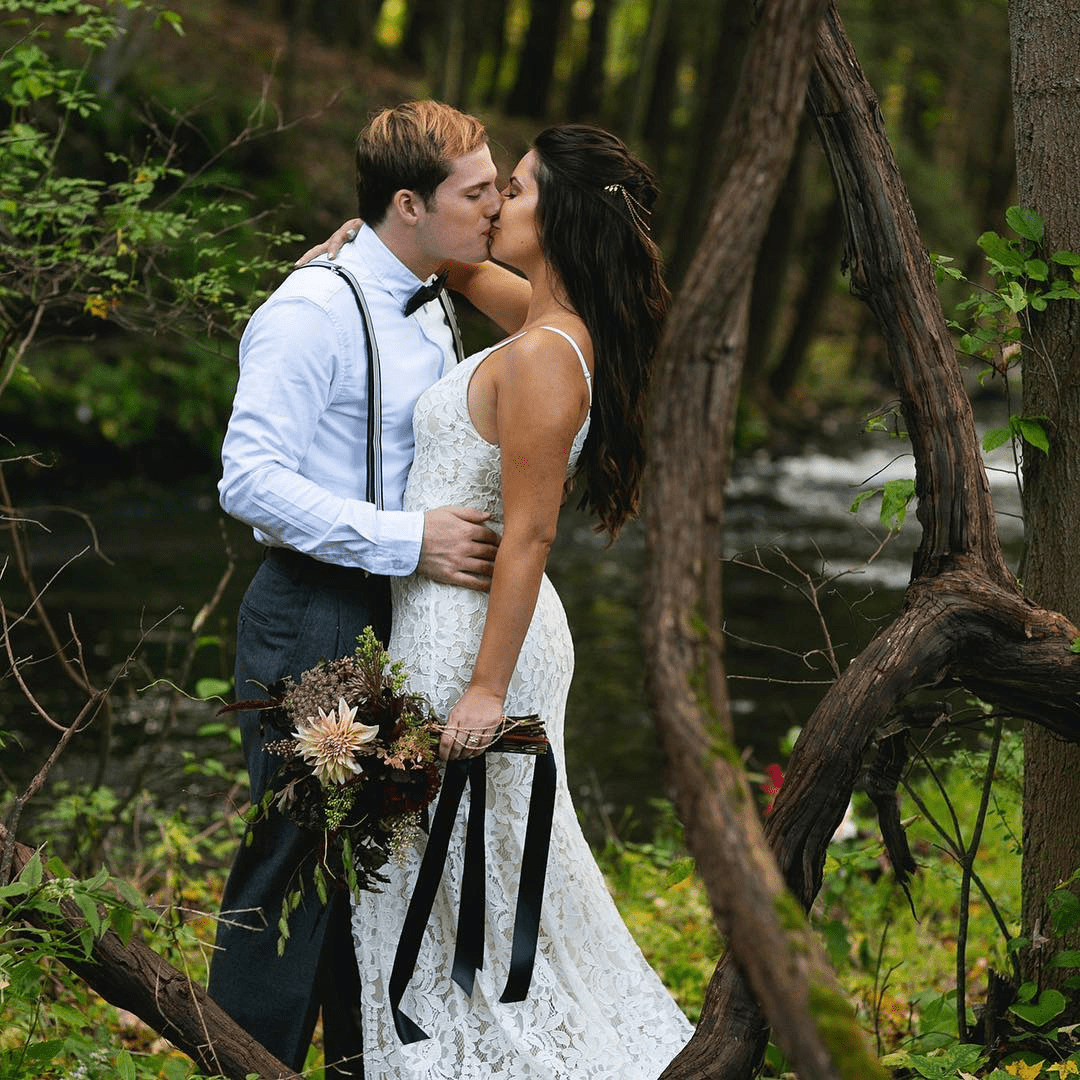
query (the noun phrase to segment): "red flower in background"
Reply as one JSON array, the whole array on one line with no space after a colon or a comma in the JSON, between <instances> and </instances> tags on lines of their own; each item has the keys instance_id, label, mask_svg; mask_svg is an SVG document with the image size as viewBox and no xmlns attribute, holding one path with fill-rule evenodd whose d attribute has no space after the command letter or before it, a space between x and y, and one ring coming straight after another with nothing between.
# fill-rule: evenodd
<instances>
[{"instance_id":1,"label":"red flower in background","mask_svg":"<svg viewBox=\"0 0 1080 1080\"><path fill-rule=\"evenodd\" d=\"M760 785L762 792L770 798L764 810L764 815L772 813L774 800L784 782L784 773L778 764L774 763L765 767L765 772L768 779Z\"/></svg>"}]
</instances>

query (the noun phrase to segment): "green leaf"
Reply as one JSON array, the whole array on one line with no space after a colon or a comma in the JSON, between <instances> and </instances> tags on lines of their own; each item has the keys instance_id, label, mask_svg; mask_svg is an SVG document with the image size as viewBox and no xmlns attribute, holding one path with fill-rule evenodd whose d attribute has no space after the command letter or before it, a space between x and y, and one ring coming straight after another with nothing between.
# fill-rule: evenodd
<instances>
[{"instance_id":1,"label":"green leaf","mask_svg":"<svg viewBox=\"0 0 1080 1080\"><path fill-rule=\"evenodd\" d=\"M1073 640L1070 646L1070 652L1076 654L1080 654L1080 636L1079 636Z\"/></svg>"},{"instance_id":2,"label":"green leaf","mask_svg":"<svg viewBox=\"0 0 1080 1080\"><path fill-rule=\"evenodd\" d=\"M997 428L992 429L985 434L981 444L984 452L989 452L998 448L1006 444L1012 437L1013 433L1010 427Z\"/></svg>"},{"instance_id":3,"label":"green leaf","mask_svg":"<svg viewBox=\"0 0 1080 1080\"><path fill-rule=\"evenodd\" d=\"M855 513L864 501L877 493L878 489L872 489L859 493L849 508L850 512Z\"/></svg>"},{"instance_id":4,"label":"green leaf","mask_svg":"<svg viewBox=\"0 0 1080 1080\"><path fill-rule=\"evenodd\" d=\"M1005 268L1010 268L1018 271L1022 270L1024 263L1024 257L1011 242L992 231L986 231L978 239L978 245L988 257L998 263Z\"/></svg>"},{"instance_id":5,"label":"green leaf","mask_svg":"<svg viewBox=\"0 0 1080 1080\"><path fill-rule=\"evenodd\" d=\"M23 1050L23 1060L28 1063L44 1064L53 1060L64 1048L64 1041L59 1039L51 1039L35 1043L31 1043ZM31 1074L22 1071L10 1075L27 1076Z\"/></svg>"},{"instance_id":6,"label":"green leaf","mask_svg":"<svg viewBox=\"0 0 1080 1080\"><path fill-rule=\"evenodd\" d=\"M103 921L97 905L93 898L78 891L73 898L94 937L100 936L103 926Z\"/></svg>"},{"instance_id":7,"label":"green leaf","mask_svg":"<svg viewBox=\"0 0 1080 1080\"><path fill-rule=\"evenodd\" d=\"M185 33L180 15L176 12L171 10L166 10L159 13L159 18L169 24L178 36L184 36Z\"/></svg>"},{"instance_id":8,"label":"green leaf","mask_svg":"<svg viewBox=\"0 0 1080 1080\"><path fill-rule=\"evenodd\" d=\"M1032 418L1018 417L1016 421L1019 433L1024 440L1049 455L1049 443L1047 434L1042 424L1037 420Z\"/></svg>"},{"instance_id":9,"label":"green leaf","mask_svg":"<svg viewBox=\"0 0 1080 1080\"><path fill-rule=\"evenodd\" d=\"M195 696L204 701L212 699L224 698L232 690L232 681L218 678L207 677L196 680L195 689Z\"/></svg>"},{"instance_id":10,"label":"green leaf","mask_svg":"<svg viewBox=\"0 0 1080 1080\"><path fill-rule=\"evenodd\" d=\"M122 1050L117 1056L115 1063L120 1080L136 1080L136 1072L135 1063L130 1052L126 1050Z\"/></svg>"},{"instance_id":11,"label":"green leaf","mask_svg":"<svg viewBox=\"0 0 1080 1080\"><path fill-rule=\"evenodd\" d=\"M1049 269L1047 263L1039 259L1032 259L1026 261L1024 265L1024 271L1027 276L1033 280L1042 281L1048 280Z\"/></svg>"},{"instance_id":12,"label":"green leaf","mask_svg":"<svg viewBox=\"0 0 1080 1080\"><path fill-rule=\"evenodd\" d=\"M1063 1012L1067 1005L1066 999L1060 991L1051 988L1043 991L1035 1002L1027 1003L1016 1002L1008 1009L1023 1020L1037 1028L1041 1028Z\"/></svg>"},{"instance_id":13,"label":"green leaf","mask_svg":"<svg viewBox=\"0 0 1080 1080\"><path fill-rule=\"evenodd\" d=\"M933 1055L909 1054L909 1065L922 1077L932 1080L953 1080L959 1070L977 1067L981 1062L984 1052L983 1047L973 1044L957 1044L947 1047Z\"/></svg>"},{"instance_id":14,"label":"green leaf","mask_svg":"<svg viewBox=\"0 0 1080 1080\"><path fill-rule=\"evenodd\" d=\"M1044 295L1047 300L1069 299L1080 299L1080 293L1066 282L1061 280L1054 280Z\"/></svg>"},{"instance_id":15,"label":"green leaf","mask_svg":"<svg viewBox=\"0 0 1080 1080\"><path fill-rule=\"evenodd\" d=\"M1055 935L1063 935L1071 930L1080 923L1080 899L1067 888L1059 887L1049 894L1047 903L1051 913L1051 920Z\"/></svg>"},{"instance_id":16,"label":"green leaf","mask_svg":"<svg viewBox=\"0 0 1080 1080\"><path fill-rule=\"evenodd\" d=\"M1045 223L1041 215L1035 210L1018 206L1012 206L1006 212L1006 220L1010 227L1020 236L1030 241L1037 243L1043 239L1045 231Z\"/></svg>"},{"instance_id":17,"label":"green leaf","mask_svg":"<svg viewBox=\"0 0 1080 1080\"><path fill-rule=\"evenodd\" d=\"M665 875L665 884L669 887L675 886L688 878L694 873L696 862L692 857L685 857L675 860Z\"/></svg>"},{"instance_id":18,"label":"green leaf","mask_svg":"<svg viewBox=\"0 0 1080 1080\"><path fill-rule=\"evenodd\" d=\"M954 280L963 280L963 274L961 270L951 265L955 260L951 257L931 252L930 259L935 271L935 279L939 284L946 278Z\"/></svg>"},{"instance_id":19,"label":"green leaf","mask_svg":"<svg viewBox=\"0 0 1080 1080\"><path fill-rule=\"evenodd\" d=\"M112 928L125 946L129 945L132 936L134 924L134 917L130 908L124 907L117 907L111 910L109 920Z\"/></svg>"},{"instance_id":20,"label":"green leaf","mask_svg":"<svg viewBox=\"0 0 1080 1080\"><path fill-rule=\"evenodd\" d=\"M915 495L915 481L911 479L890 480L884 485L880 518L883 524L895 531L899 531L905 518L908 504Z\"/></svg>"},{"instance_id":21,"label":"green leaf","mask_svg":"<svg viewBox=\"0 0 1080 1080\"><path fill-rule=\"evenodd\" d=\"M6 886L0 886L0 902L7 902L11 900L25 895L33 891L33 887L25 882L17 880Z\"/></svg>"},{"instance_id":22,"label":"green leaf","mask_svg":"<svg viewBox=\"0 0 1080 1080\"><path fill-rule=\"evenodd\" d=\"M1059 968L1080 968L1080 950L1064 950L1055 956L1051 962L1051 966Z\"/></svg>"},{"instance_id":23,"label":"green leaf","mask_svg":"<svg viewBox=\"0 0 1080 1080\"><path fill-rule=\"evenodd\" d=\"M35 851L31 857L27 862L19 875L19 880L32 888L36 888L41 885L43 878L43 870L39 852Z\"/></svg>"},{"instance_id":24,"label":"green leaf","mask_svg":"<svg viewBox=\"0 0 1080 1080\"><path fill-rule=\"evenodd\" d=\"M1000 294L1004 302L1012 312L1017 314L1025 308L1028 304L1028 296L1025 290L1016 282L1014 281L1009 283L1008 290Z\"/></svg>"},{"instance_id":25,"label":"green leaf","mask_svg":"<svg viewBox=\"0 0 1080 1080\"><path fill-rule=\"evenodd\" d=\"M1080 266L1080 253L1073 252L1068 250L1061 250L1053 253L1050 260L1057 264L1067 266Z\"/></svg>"}]
</instances>

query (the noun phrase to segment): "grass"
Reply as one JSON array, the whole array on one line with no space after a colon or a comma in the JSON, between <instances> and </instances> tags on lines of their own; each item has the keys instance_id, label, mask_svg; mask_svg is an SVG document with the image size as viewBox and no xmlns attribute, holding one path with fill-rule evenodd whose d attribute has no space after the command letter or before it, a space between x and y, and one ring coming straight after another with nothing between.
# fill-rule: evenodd
<instances>
[{"instance_id":1,"label":"grass","mask_svg":"<svg viewBox=\"0 0 1080 1080\"><path fill-rule=\"evenodd\" d=\"M911 904L895 882L864 804L855 803L861 838L831 847L824 886L811 914L846 994L879 1053L928 1049L955 1039L955 1012L949 1012L949 994L954 991L960 872L930 820L951 821L946 797L925 770L911 781L927 812L910 812L910 797L903 802L912 847L920 867L911 884ZM190 1063L137 1019L99 1000L48 955L47 943L28 943L0 916L0 930L7 938L0 963L0 1076L5 1080L54 1077L184 1080L192 1074ZM688 1016L697 1020L707 984L722 950L705 891L683 846L681 830L669 804L660 805L655 839L647 844L624 844L610 837L596 855L622 916L645 954ZM161 815L151 829L152 810L143 804L132 817L141 830L138 847L118 838L105 850L112 874L132 882L162 913L148 931L152 945L198 981L204 981L213 920L197 913L213 910L223 882L230 829L197 829L180 814ZM976 867L1013 932L1019 909L1019 736L1008 740L997 769L995 793ZM987 904L979 898L971 902L967 972L970 1004L982 995L989 966L1007 970L1006 946ZM978 805L983 754L955 751L940 774L956 817L968 834ZM70 835L74 820L99 803L70 794L42 822L43 833L53 837ZM315 1078L322 1072L317 1052L308 1060Z\"/></svg>"}]
</instances>

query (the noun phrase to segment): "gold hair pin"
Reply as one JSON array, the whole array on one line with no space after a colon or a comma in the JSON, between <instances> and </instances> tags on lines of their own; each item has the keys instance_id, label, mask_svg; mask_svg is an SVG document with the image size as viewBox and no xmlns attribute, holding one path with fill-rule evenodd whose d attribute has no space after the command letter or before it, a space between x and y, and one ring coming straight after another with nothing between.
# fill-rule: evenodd
<instances>
[{"instance_id":1,"label":"gold hair pin","mask_svg":"<svg viewBox=\"0 0 1080 1080\"><path fill-rule=\"evenodd\" d=\"M614 194L621 194L625 203L629 216L635 225L644 235L648 236L652 230L645 216L651 216L651 211L633 197L621 183L613 183L605 186L603 191Z\"/></svg>"}]
</instances>

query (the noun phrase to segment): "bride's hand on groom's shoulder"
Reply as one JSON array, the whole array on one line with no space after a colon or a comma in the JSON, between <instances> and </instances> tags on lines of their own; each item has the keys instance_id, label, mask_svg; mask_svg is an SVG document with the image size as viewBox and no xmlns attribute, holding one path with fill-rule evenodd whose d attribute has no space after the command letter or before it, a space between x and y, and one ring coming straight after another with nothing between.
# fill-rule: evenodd
<instances>
[{"instance_id":1,"label":"bride's hand on groom's shoulder","mask_svg":"<svg viewBox=\"0 0 1080 1080\"><path fill-rule=\"evenodd\" d=\"M344 245L354 239L363 223L363 219L355 218L345 222L325 241L310 248L294 262L294 267L299 267L324 254L332 261Z\"/></svg>"}]
</instances>

